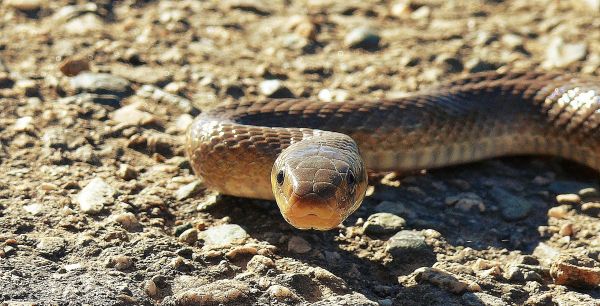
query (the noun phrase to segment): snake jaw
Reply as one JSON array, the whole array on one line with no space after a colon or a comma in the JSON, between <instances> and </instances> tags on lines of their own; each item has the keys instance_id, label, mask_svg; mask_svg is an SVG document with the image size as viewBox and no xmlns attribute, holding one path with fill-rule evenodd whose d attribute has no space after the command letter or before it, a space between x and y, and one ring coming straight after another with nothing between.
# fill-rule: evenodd
<instances>
[{"instance_id":1,"label":"snake jaw","mask_svg":"<svg viewBox=\"0 0 600 306\"><path fill-rule=\"evenodd\" d=\"M335 198L331 197L327 199L324 199L314 194L310 194L303 196L293 195L288 199L287 210L281 212L287 221L296 228L302 229L329 230L338 226L344 219L344 214L340 213L336 208L338 204Z\"/></svg>"}]
</instances>

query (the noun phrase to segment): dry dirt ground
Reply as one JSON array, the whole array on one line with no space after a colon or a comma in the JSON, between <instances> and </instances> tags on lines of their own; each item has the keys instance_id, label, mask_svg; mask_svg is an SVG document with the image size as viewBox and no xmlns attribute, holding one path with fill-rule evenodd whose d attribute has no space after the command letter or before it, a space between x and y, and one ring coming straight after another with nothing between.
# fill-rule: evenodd
<instances>
[{"instance_id":1,"label":"dry dirt ground","mask_svg":"<svg viewBox=\"0 0 600 306\"><path fill-rule=\"evenodd\" d=\"M282 220L275 203L222 196L206 190L193 174L182 150L185 129L195 115L222 101L301 97L331 101L400 97L412 91L468 73L487 70L553 70L591 75L600 75L600 5L597 0L379 1L252 1L76 1L3 0L0 6L0 300L7 305L242 305L257 304L294 305L600 305L600 207L598 174L581 166L554 158L514 157L416 173L375 177L364 205L340 227L329 232L297 231Z\"/></svg>"}]
</instances>

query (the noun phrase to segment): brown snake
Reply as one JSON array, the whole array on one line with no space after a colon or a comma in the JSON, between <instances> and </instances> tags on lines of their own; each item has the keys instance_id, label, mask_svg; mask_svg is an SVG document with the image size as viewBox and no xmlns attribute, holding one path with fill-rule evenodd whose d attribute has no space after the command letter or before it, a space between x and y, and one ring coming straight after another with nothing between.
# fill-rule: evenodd
<instances>
[{"instance_id":1,"label":"brown snake","mask_svg":"<svg viewBox=\"0 0 600 306\"><path fill-rule=\"evenodd\" d=\"M188 130L186 149L195 173L204 178L206 185L226 194L248 198L275 199L285 219L295 227L325 230L335 227L360 206L367 187L367 168L376 171L403 171L438 167L502 156L531 154L552 155L573 160L600 171L600 79L547 73L488 73L475 74L397 100L354 101L330 103L296 99L229 103L199 115Z\"/></svg>"}]
</instances>

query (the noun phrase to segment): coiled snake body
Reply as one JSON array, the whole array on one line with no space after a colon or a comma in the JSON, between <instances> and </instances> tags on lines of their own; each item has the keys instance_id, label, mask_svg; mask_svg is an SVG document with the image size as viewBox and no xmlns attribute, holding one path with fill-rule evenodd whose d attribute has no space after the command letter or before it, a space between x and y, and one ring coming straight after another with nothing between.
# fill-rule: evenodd
<instances>
[{"instance_id":1,"label":"coiled snake body","mask_svg":"<svg viewBox=\"0 0 600 306\"><path fill-rule=\"evenodd\" d=\"M186 148L193 170L204 179L207 185L225 194L243 197L276 200L285 219L297 228L331 229L340 223L361 204L367 185L366 169L377 171L411 170L438 167L508 155L536 154L557 156L573 160L600 171L600 81L592 78L546 73L488 73L475 74L396 100L358 101L331 103L295 99L227 103L197 117L188 130Z\"/></svg>"}]
</instances>

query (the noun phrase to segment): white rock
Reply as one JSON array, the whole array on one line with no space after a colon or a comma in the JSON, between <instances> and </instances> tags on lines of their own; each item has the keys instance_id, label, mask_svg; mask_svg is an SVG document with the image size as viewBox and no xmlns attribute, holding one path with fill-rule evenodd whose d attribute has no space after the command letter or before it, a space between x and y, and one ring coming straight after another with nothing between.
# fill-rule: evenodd
<instances>
[{"instance_id":1,"label":"white rock","mask_svg":"<svg viewBox=\"0 0 600 306\"><path fill-rule=\"evenodd\" d=\"M105 205L114 203L114 197L116 192L113 187L105 182L100 178L94 178L85 186L77 196L76 200L79 204L81 211L88 214L94 214L98 213L103 209Z\"/></svg>"}]
</instances>

